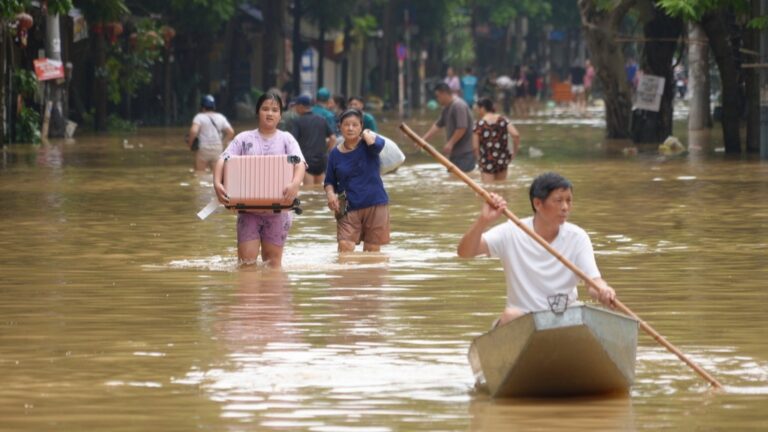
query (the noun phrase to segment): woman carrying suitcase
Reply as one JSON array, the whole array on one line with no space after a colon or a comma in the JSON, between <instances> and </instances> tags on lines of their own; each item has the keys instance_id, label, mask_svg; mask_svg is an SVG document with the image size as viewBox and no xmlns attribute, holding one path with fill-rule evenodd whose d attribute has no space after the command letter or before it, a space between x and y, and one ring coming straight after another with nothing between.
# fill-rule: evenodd
<instances>
[{"instance_id":1,"label":"woman carrying suitcase","mask_svg":"<svg viewBox=\"0 0 768 432\"><path fill-rule=\"evenodd\" d=\"M282 110L282 101L278 93L268 92L259 97L256 105L259 121L258 129L242 132L234 138L218 160L214 170L214 187L219 201L225 205L229 202L223 182L224 161L231 156L254 155L294 155L302 159L300 163L295 164L292 180L284 189L283 197L290 202L296 198L306 170L306 164L298 143L290 133L277 129ZM237 223L238 257L241 264L254 264L260 254L264 263L271 267L280 268L285 241L292 222L292 214L288 212L275 213L268 211L263 213L239 213Z\"/></svg>"}]
</instances>

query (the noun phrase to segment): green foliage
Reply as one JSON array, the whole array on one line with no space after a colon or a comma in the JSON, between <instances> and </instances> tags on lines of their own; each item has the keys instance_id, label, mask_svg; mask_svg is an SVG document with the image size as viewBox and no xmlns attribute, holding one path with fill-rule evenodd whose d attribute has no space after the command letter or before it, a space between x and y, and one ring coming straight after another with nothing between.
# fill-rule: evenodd
<instances>
[{"instance_id":1,"label":"green foliage","mask_svg":"<svg viewBox=\"0 0 768 432\"><path fill-rule=\"evenodd\" d=\"M747 27L754 30L764 30L768 29L768 16L760 16L752 19L748 22Z\"/></svg>"},{"instance_id":2,"label":"green foliage","mask_svg":"<svg viewBox=\"0 0 768 432\"><path fill-rule=\"evenodd\" d=\"M367 37L373 36L378 27L378 23L376 19L373 15L367 14L360 16L355 16L351 18L352 24L352 37L358 40L361 40Z\"/></svg>"},{"instance_id":3,"label":"green foliage","mask_svg":"<svg viewBox=\"0 0 768 432\"><path fill-rule=\"evenodd\" d=\"M115 114L110 114L107 119L106 131L112 133L116 133L135 132L138 128L136 123L123 119ZM90 111L83 113L82 127L86 129L93 129L94 125L94 111L90 109Z\"/></svg>"},{"instance_id":4,"label":"green foliage","mask_svg":"<svg viewBox=\"0 0 768 432\"><path fill-rule=\"evenodd\" d=\"M324 0L302 0L303 14L314 22L318 23L323 22L328 29L334 29L343 26L345 15L351 12L356 2L355 0L336 0L332 1Z\"/></svg>"},{"instance_id":5,"label":"green foliage","mask_svg":"<svg viewBox=\"0 0 768 432\"><path fill-rule=\"evenodd\" d=\"M498 26L505 27L512 20L519 16L526 16L531 19L549 17L552 13L552 2L536 0L465 0L467 6L475 9L478 18L483 21L488 21Z\"/></svg>"},{"instance_id":6,"label":"green foliage","mask_svg":"<svg viewBox=\"0 0 768 432\"><path fill-rule=\"evenodd\" d=\"M130 14L130 11L123 0L74 0L74 5L82 10L87 20L92 23L104 22L120 20L123 17Z\"/></svg>"},{"instance_id":7,"label":"green foliage","mask_svg":"<svg viewBox=\"0 0 768 432\"><path fill-rule=\"evenodd\" d=\"M9 19L13 17L18 13L22 11L27 1L23 0L2 0L0 3L0 19Z\"/></svg>"},{"instance_id":8,"label":"green foliage","mask_svg":"<svg viewBox=\"0 0 768 432\"><path fill-rule=\"evenodd\" d=\"M41 140L40 125L40 115L36 110L30 107L23 107L17 117L17 123L15 141L23 143L39 143Z\"/></svg>"},{"instance_id":9,"label":"green foliage","mask_svg":"<svg viewBox=\"0 0 768 432\"><path fill-rule=\"evenodd\" d=\"M111 102L118 104L124 95L134 96L140 87L152 81L152 69L161 55L164 42L158 33L159 29L156 23L148 18L137 21L137 39L134 47L128 47L118 44L110 47L104 70L102 72L106 74L108 85L108 97Z\"/></svg>"},{"instance_id":10,"label":"green foliage","mask_svg":"<svg viewBox=\"0 0 768 432\"><path fill-rule=\"evenodd\" d=\"M38 92L38 83L36 75L33 71L21 69L14 72L14 83L17 93L21 95L25 98L31 98Z\"/></svg>"},{"instance_id":11,"label":"green foliage","mask_svg":"<svg viewBox=\"0 0 768 432\"><path fill-rule=\"evenodd\" d=\"M473 63L475 59L475 54L474 43L470 29L471 19L461 8L456 8L450 14L448 20L448 28L453 29L446 36L446 40L444 61L448 64L460 69Z\"/></svg>"},{"instance_id":12,"label":"green foliage","mask_svg":"<svg viewBox=\"0 0 768 432\"><path fill-rule=\"evenodd\" d=\"M137 127L136 123L124 119L115 114L110 114L107 119L107 131L113 133L137 132Z\"/></svg>"},{"instance_id":13,"label":"green foliage","mask_svg":"<svg viewBox=\"0 0 768 432\"><path fill-rule=\"evenodd\" d=\"M550 0L549 3L551 11L551 15L547 18L557 29L572 28L579 28L581 25L581 16L577 2L570 0Z\"/></svg>"},{"instance_id":14,"label":"green foliage","mask_svg":"<svg viewBox=\"0 0 768 432\"><path fill-rule=\"evenodd\" d=\"M181 29L193 33L214 33L235 14L236 6L241 2L237 0L170 0L169 4L171 8L168 12L173 16ZM149 10L157 11L158 8L156 0L151 0Z\"/></svg>"},{"instance_id":15,"label":"green foliage","mask_svg":"<svg viewBox=\"0 0 768 432\"><path fill-rule=\"evenodd\" d=\"M674 17L681 17L687 20L698 21L703 14L724 8L731 9L740 13L747 13L750 7L749 0L659 0L658 3L667 14Z\"/></svg>"},{"instance_id":16,"label":"green foliage","mask_svg":"<svg viewBox=\"0 0 768 432\"><path fill-rule=\"evenodd\" d=\"M62 15L67 14L70 9L72 9L73 5L72 0L48 0L48 8L49 14L57 14Z\"/></svg>"}]
</instances>

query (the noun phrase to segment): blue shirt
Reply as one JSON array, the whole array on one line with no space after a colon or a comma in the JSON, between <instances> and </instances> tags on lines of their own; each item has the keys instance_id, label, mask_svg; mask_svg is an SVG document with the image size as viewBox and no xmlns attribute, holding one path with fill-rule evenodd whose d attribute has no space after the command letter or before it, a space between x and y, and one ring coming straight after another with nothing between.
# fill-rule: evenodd
<instances>
[{"instance_id":1,"label":"blue shirt","mask_svg":"<svg viewBox=\"0 0 768 432\"><path fill-rule=\"evenodd\" d=\"M474 103L477 83L478 83L478 79L473 75L466 75L461 78L461 86L463 94L463 98L467 104L471 108Z\"/></svg>"},{"instance_id":2,"label":"blue shirt","mask_svg":"<svg viewBox=\"0 0 768 432\"><path fill-rule=\"evenodd\" d=\"M380 159L379 155L384 146L384 139L377 135L375 143L369 146L362 139L354 150L343 154L336 146L329 155L324 185L333 185L336 193L346 192L349 210L356 210L388 203L388 196L384 188L380 172Z\"/></svg>"},{"instance_id":3,"label":"blue shirt","mask_svg":"<svg viewBox=\"0 0 768 432\"><path fill-rule=\"evenodd\" d=\"M312 113L316 114L324 118L331 130L336 136L340 135L340 131L339 131L335 116L331 111L324 107L319 105L314 105L311 109Z\"/></svg>"}]
</instances>

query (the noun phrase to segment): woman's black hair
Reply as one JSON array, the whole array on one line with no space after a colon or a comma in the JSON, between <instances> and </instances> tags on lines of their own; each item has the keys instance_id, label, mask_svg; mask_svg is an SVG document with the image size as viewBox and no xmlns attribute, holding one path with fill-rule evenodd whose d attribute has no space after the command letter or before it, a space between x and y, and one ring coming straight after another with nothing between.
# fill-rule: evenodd
<instances>
[{"instance_id":1,"label":"woman's black hair","mask_svg":"<svg viewBox=\"0 0 768 432\"><path fill-rule=\"evenodd\" d=\"M479 99L476 103L479 107L483 108L486 112L495 112L495 110L494 105L492 100L486 97L484 97Z\"/></svg>"},{"instance_id":2,"label":"woman's black hair","mask_svg":"<svg viewBox=\"0 0 768 432\"><path fill-rule=\"evenodd\" d=\"M333 98L336 105L340 110L346 110L347 106L347 101L345 97L341 95L334 95Z\"/></svg>"},{"instance_id":3,"label":"woman's black hair","mask_svg":"<svg viewBox=\"0 0 768 432\"><path fill-rule=\"evenodd\" d=\"M268 91L261 95L257 101L256 106L256 114L260 111L261 106L268 100L275 100L279 105L282 112L283 106L282 100L278 92Z\"/></svg>"},{"instance_id":4,"label":"woman's black hair","mask_svg":"<svg viewBox=\"0 0 768 432\"><path fill-rule=\"evenodd\" d=\"M338 116L338 123L341 124L345 118L349 117L350 116L355 116L360 120L361 124L363 120L363 116L361 111L356 109L348 109Z\"/></svg>"},{"instance_id":5,"label":"woman's black hair","mask_svg":"<svg viewBox=\"0 0 768 432\"><path fill-rule=\"evenodd\" d=\"M552 191L560 189L573 189L572 183L564 177L554 172L546 172L536 177L530 186L529 195L530 200L533 211L536 212L533 202L534 198L538 198L544 202L552 192Z\"/></svg>"}]
</instances>

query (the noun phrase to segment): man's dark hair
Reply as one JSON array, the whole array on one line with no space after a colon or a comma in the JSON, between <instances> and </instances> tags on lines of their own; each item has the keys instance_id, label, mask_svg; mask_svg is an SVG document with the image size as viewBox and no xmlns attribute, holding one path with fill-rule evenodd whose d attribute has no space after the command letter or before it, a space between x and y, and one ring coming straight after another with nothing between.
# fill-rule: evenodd
<instances>
[{"instance_id":1,"label":"man's dark hair","mask_svg":"<svg viewBox=\"0 0 768 432\"><path fill-rule=\"evenodd\" d=\"M449 85L443 82L441 82L436 85L434 89L435 92L447 93L451 94L451 89Z\"/></svg>"},{"instance_id":2,"label":"man's dark hair","mask_svg":"<svg viewBox=\"0 0 768 432\"><path fill-rule=\"evenodd\" d=\"M538 198L543 201L550 195L552 191L560 189L573 189L572 183L561 175L554 172L546 172L536 177L530 186L529 195L530 200L533 211L536 212L533 202L534 198Z\"/></svg>"}]
</instances>

